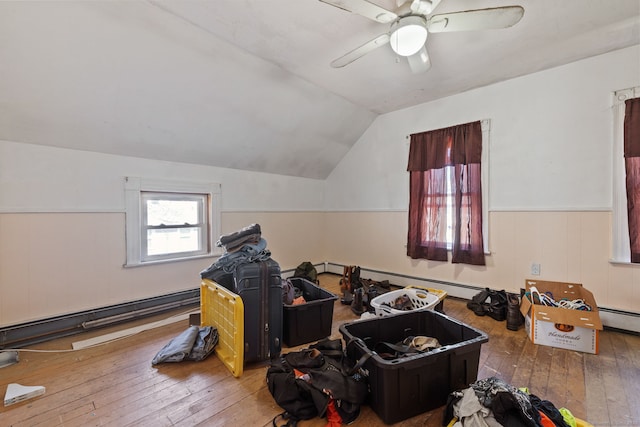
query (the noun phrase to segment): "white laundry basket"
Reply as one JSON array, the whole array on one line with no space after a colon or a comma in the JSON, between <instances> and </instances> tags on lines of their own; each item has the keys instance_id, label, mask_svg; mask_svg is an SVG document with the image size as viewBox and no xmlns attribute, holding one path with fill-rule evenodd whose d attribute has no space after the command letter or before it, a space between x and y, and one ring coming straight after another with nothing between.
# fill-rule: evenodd
<instances>
[{"instance_id":1,"label":"white laundry basket","mask_svg":"<svg viewBox=\"0 0 640 427\"><path fill-rule=\"evenodd\" d=\"M370 304L375 310L376 316L384 316L392 314L397 314L406 313L412 311L427 310L435 308L447 295L446 291L428 288L423 288L408 286L407 287L393 291L388 292L378 296L371 300ZM412 306L410 310L401 310L393 308L394 302L403 295L407 295L411 302Z\"/></svg>"}]
</instances>

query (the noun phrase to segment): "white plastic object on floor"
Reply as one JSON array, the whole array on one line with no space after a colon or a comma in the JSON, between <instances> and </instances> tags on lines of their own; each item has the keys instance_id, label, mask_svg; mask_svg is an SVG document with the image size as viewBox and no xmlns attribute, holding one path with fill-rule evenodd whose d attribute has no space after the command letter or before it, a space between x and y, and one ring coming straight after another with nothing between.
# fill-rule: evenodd
<instances>
[{"instance_id":1,"label":"white plastic object on floor","mask_svg":"<svg viewBox=\"0 0 640 427\"><path fill-rule=\"evenodd\" d=\"M384 316L392 314L398 314L405 313L416 310L424 310L433 309L441 300L441 296L429 291L425 289L405 287L405 288L388 292L380 295L371 300L370 304L375 310L376 316ZM411 302L412 306L411 310L401 310L393 308L394 303L399 296L407 295Z\"/></svg>"},{"instance_id":2,"label":"white plastic object on floor","mask_svg":"<svg viewBox=\"0 0 640 427\"><path fill-rule=\"evenodd\" d=\"M0 351L0 368L6 367L15 364L19 362L19 358L18 351L10 350L6 350L4 351Z\"/></svg>"},{"instance_id":3,"label":"white plastic object on floor","mask_svg":"<svg viewBox=\"0 0 640 427\"><path fill-rule=\"evenodd\" d=\"M8 384L6 393L4 399L4 406L8 406L14 404L45 394L45 386L25 386L15 383Z\"/></svg>"}]
</instances>

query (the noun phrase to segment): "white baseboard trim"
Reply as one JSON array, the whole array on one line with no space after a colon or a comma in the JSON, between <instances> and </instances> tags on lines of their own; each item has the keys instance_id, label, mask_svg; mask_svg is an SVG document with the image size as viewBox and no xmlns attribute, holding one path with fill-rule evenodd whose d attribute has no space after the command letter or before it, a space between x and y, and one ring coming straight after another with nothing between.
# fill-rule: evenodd
<instances>
[{"instance_id":1,"label":"white baseboard trim","mask_svg":"<svg viewBox=\"0 0 640 427\"><path fill-rule=\"evenodd\" d=\"M144 324L107 334L102 335L88 339L74 342L72 344L72 348L75 350L91 347L134 335L138 333L163 326L181 321L188 320L191 313L183 313L183 314L172 316L168 318L153 322ZM197 311L193 311L193 313L197 313Z\"/></svg>"},{"instance_id":2,"label":"white baseboard trim","mask_svg":"<svg viewBox=\"0 0 640 427\"><path fill-rule=\"evenodd\" d=\"M640 313L622 311L599 306L600 317L605 328L611 328L623 331L634 332L632 333L640 334Z\"/></svg>"}]
</instances>

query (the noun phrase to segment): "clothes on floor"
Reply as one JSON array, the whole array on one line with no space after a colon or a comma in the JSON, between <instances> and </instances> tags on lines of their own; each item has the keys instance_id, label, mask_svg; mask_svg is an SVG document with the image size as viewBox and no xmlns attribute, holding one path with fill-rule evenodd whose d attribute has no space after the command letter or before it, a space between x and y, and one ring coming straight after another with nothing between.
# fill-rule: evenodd
<instances>
[{"instance_id":1,"label":"clothes on floor","mask_svg":"<svg viewBox=\"0 0 640 427\"><path fill-rule=\"evenodd\" d=\"M557 409L551 401L541 399L537 396L529 393L527 389L519 389L496 377L491 377L476 381L467 388L453 392L449 396L445 410L443 422L443 426L466 427L495 427L499 426L512 427L575 427L575 420L569 411L564 408ZM569 421L573 419L573 424Z\"/></svg>"}]
</instances>

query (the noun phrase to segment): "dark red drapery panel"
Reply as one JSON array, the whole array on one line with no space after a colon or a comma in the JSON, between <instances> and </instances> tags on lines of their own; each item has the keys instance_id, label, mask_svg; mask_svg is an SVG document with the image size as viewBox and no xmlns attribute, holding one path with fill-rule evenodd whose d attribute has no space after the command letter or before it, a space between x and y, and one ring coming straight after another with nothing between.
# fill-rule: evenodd
<instances>
[{"instance_id":1,"label":"dark red drapery panel","mask_svg":"<svg viewBox=\"0 0 640 427\"><path fill-rule=\"evenodd\" d=\"M631 258L631 263L640 263L640 98L625 100L624 139L624 148L626 179L627 202L629 233L630 240Z\"/></svg>"},{"instance_id":2,"label":"dark red drapery panel","mask_svg":"<svg viewBox=\"0 0 640 427\"><path fill-rule=\"evenodd\" d=\"M447 261L447 248L446 241L448 208L445 202L452 199L453 218L452 229L453 237L452 262L479 265L485 265L482 232L481 169L482 137L481 122L470 123L411 135L411 141L408 168L410 175L409 226L407 243L407 255L414 259L418 258L441 261ZM450 191L447 195L447 179L449 179Z\"/></svg>"}]
</instances>

